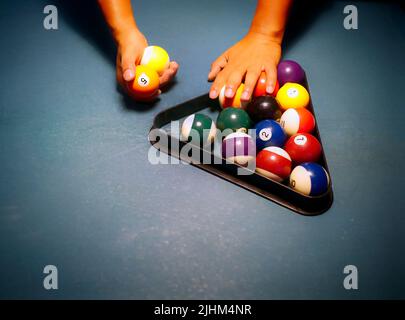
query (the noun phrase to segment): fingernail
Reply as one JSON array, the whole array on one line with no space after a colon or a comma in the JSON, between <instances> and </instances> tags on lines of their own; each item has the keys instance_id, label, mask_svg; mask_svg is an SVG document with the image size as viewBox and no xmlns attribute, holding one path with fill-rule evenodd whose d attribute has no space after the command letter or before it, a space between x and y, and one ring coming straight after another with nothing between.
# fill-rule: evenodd
<instances>
[{"instance_id":1,"label":"fingernail","mask_svg":"<svg viewBox=\"0 0 405 320\"><path fill-rule=\"evenodd\" d=\"M217 96L217 91L214 89L210 91L209 96L211 99L215 99Z\"/></svg>"},{"instance_id":2,"label":"fingernail","mask_svg":"<svg viewBox=\"0 0 405 320\"><path fill-rule=\"evenodd\" d=\"M272 94L274 90L274 87L270 85L268 87L267 85L266 91L268 94Z\"/></svg>"},{"instance_id":3,"label":"fingernail","mask_svg":"<svg viewBox=\"0 0 405 320\"><path fill-rule=\"evenodd\" d=\"M125 69L125 73L124 71L123 77L125 81L129 81L133 79L134 77L134 73L131 69L127 69L126 71Z\"/></svg>"},{"instance_id":4,"label":"fingernail","mask_svg":"<svg viewBox=\"0 0 405 320\"><path fill-rule=\"evenodd\" d=\"M249 98L249 91L245 90L245 92L244 90L241 96L241 100L248 100Z\"/></svg>"},{"instance_id":5,"label":"fingernail","mask_svg":"<svg viewBox=\"0 0 405 320\"><path fill-rule=\"evenodd\" d=\"M230 98L234 97L233 96L233 89L231 87L227 87L229 88L226 88L225 93L225 97Z\"/></svg>"}]
</instances>

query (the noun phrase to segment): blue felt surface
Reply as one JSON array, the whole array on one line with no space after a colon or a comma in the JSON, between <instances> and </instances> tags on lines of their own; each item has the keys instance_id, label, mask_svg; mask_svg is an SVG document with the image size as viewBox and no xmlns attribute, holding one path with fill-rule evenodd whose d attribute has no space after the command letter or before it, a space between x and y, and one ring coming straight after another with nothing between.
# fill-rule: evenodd
<instances>
[{"instance_id":1,"label":"blue felt surface","mask_svg":"<svg viewBox=\"0 0 405 320\"><path fill-rule=\"evenodd\" d=\"M137 298L141 299L214 298L223 299L318 298L405 298L405 289L405 205L403 193L404 171L404 50L405 24L404 13L395 3L355 2L359 10L359 31L347 31L342 26L344 2L333 2L301 12L290 23L284 55L300 62L306 70L318 123L334 184L335 202L326 214L312 218L299 215L191 166L152 166L146 157L149 149L147 134L156 112L209 91L206 77L211 61L246 33L256 1L134 1L137 20L150 42L165 47L181 65L176 84L151 109L139 110L130 107L116 90L113 46L108 33L92 6L75 7L59 0L59 31L45 31L42 25L44 1L0 1L0 65L0 298ZM50 292L42 288L42 268L48 264L57 265L59 272L59 290ZM357 265L359 272L359 291L346 291L343 287L343 267L348 264Z\"/></svg>"}]
</instances>

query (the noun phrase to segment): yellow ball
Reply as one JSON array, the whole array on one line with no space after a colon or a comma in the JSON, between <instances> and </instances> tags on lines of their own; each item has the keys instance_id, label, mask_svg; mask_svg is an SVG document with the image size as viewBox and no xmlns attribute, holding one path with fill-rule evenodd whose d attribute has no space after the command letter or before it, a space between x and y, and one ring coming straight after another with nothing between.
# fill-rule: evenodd
<instances>
[{"instance_id":1,"label":"yellow ball","mask_svg":"<svg viewBox=\"0 0 405 320\"><path fill-rule=\"evenodd\" d=\"M281 109L284 110L291 108L304 108L308 106L310 99L308 91L302 85L295 83L285 83L279 90L277 94L276 99Z\"/></svg>"},{"instance_id":2,"label":"yellow ball","mask_svg":"<svg viewBox=\"0 0 405 320\"><path fill-rule=\"evenodd\" d=\"M162 75L165 70L169 67L170 59L168 53L162 48L158 46L148 46L144 51L141 62L141 65L144 65L154 70L160 75Z\"/></svg>"},{"instance_id":3,"label":"yellow ball","mask_svg":"<svg viewBox=\"0 0 405 320\"><path fill-rule=\"evenodd\" d=\"M242 83L241 83L236 92L233 98L229 98L225 97L225 92L226 86L223 86L220 92L219 97L219 102L220 106L224 109L225 108L232 107L237 108L246 109L247 105L250 101L241 101L241 96L243 92L244 88L244 84Z\"/></svg>"}]
</instances>

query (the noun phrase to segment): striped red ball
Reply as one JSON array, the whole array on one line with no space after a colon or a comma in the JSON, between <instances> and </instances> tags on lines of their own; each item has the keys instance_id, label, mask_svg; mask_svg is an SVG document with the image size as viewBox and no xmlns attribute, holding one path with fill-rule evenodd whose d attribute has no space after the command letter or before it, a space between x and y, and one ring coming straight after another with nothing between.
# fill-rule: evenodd
<instances>
[{"instance_id":1,"label":"striped red ball","mask_svg":"<svg viewBox=\"0 0 405 320\"><path fill-rule=\"evenodd\" d=\"M286 110L282 115L280 120L280 124L288 135L293 135L297 133L309 133L313 131L315 127L315 119L311 112L304 108L292 108Z\"/></svg>"},{"instance_id":2,"label":"striped red ball","mask_svg":"<svg viewBox=\"0 0 405 320\"><path fill-rule=\"evenodd\" d=\"M284 150L278 147L267 147L260 151L257 156L256 161L256 171L263 175L276 181L280 182L284 180L289 177L291 170L291 159L288 153Z\"/></svg>"}]
</instances>

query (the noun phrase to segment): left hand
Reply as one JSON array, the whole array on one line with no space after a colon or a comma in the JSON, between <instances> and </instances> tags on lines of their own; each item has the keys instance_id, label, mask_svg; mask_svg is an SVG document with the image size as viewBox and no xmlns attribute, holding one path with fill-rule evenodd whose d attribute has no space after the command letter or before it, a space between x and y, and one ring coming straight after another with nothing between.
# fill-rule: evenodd
<instances>
[{"instance_id":1,"label":"left hand","mask_svg":"<svg viewBox=\"0 0 405 320\"><path fill-rule=\"evenodd\" d=\"M208 76L209 81L215 80L211 87L209 96L213 99L217 98L223 86L226 85L225 93L225 97L232 98L243 80L245 85L244 90L241 96L241 101L249 101L258 79L263 70L266 74L266 91L269 95L273 92L277 77L277 68L281 55L281 46L280 42L273 39L266 35L258 33L250 32L243 39L227 50L211 65L211 69Z\"/></svg>"}]
</instances>

